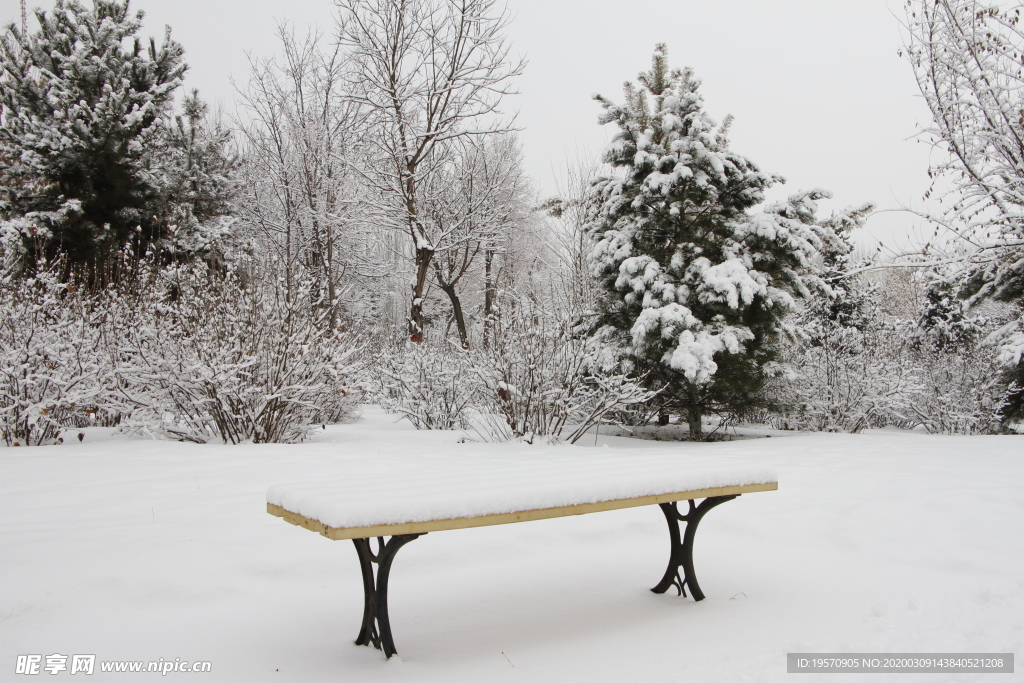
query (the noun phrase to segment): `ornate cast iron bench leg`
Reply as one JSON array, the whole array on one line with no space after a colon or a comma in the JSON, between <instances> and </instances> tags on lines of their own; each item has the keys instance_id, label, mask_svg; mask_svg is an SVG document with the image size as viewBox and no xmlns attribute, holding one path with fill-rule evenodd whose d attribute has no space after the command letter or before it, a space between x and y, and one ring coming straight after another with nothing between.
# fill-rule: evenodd
<instances>
[{"instance_id":1,"label":"ornate cast iron bench leg","mask_svg":"<svg viewBox=\"0 0 1024 683\"><path fill-rule=\"evenodd\" d=\"M368 645L372 643L374 647L383 651L388 659L396 652L389 622L387 597L388 579L392 562L398 550L406 544L424 534L393 535L386 543L382 537L377 538L378 544L377 554L372 553L369 538L353 539L359 559L362 573L364 592L364 611L361 630L354 644L361 645ZM376 580L374 576L373 564L377 564Z\"/></svg>"},{"instance_id":2,"label":"ornate cast iron bench leg","mask_svg":"<svg viewBox=\"0 0 1024 683\"><path fill-rule=\"evenodd\" d=\"M690 508L685 515L680 513L676 502L659 504L669 524L671 547L669 564L664 576L659 584L650 590L656 593L663 593L675 585L680 595L685 596L688 587L695 601L703 600L705 596L701 590L695 576L693 565L693 551L694 539L698 524L705 514L714 507L737 497L736 495L705 498L699 505L692 500L687 501ZM679 521L687 523L681 543Z\"/></svg>"}]
</instances>

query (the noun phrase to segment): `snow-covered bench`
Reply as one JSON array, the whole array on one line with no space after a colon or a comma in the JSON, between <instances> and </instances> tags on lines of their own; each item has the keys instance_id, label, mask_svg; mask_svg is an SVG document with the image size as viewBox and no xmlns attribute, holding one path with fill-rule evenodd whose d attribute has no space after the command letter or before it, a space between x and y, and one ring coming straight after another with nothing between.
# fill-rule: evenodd
<instances>
[{"instance_id":1,"label":"snow-covered bench","mask_svg":"<svg viewBox=\"0 0 1024 683\"><path fill-rule=\"evenodd\" d=\"M776 474L764 468L724 466L718 459L688 457L670 453L626 453L587 448L589 452L543 457L482 456L474 458L425 457L423 467L412 471L390 467L386 456L374 461L358 460L345 480L273 485L267 493L267 512L332 540L353 539L361 567L365 597L362 626L355 644L376 646L389 657L396 652L388 618L388 576L395 554L405 544L429 532L546 519L648 505L659 505L668 521L671 542L668 568L653 592L662 593L674 585L682 596L688 588L695 601L704 599L693 570L693 542L698 523L709 510L744 493L777 490ZM676 503L688 500L688 509L681 513ZM371 548L371 538L377 538L376 552ZM687 523L681 535L679 522Z\"/></svg>"}]
</instances>

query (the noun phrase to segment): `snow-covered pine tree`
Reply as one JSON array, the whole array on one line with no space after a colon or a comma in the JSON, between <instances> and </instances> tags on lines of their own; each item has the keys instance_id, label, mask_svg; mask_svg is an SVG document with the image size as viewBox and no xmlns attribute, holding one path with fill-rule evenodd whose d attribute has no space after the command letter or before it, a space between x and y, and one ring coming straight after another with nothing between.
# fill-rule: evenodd
<instances>
[{"instance_id":1,"label":"snow-covered pine tree","mask_svg":"<svg viewBox=\"0 0 1024 683\"><path fill-rule=\"evenodd\" d=\"M917 323L919 328L930 337L930 343L939 350L963 351L975 345L982 333L984 322L976 315L968 315L965 309L963 299L958 296L953 285L948 278L935 277L927 286L924 300L921 304Z\"/></svg>"},{"instance_id":2,"label":"snow-covered pine tree","mask_svg":"<svg viewBox=\"0 0 1024 683\"><path fill-rule=\"evenodd\" d=\"M603 295L597 333L621 353L624 360L654 388L661 389L666 409L683 411L693 440L702 439L702 415L752 408L774 357L782 319L794 307L794 296L807 296L810 288L824 286L811 267L826 229L815 222L815 201L829 195L819 190L793 195L787 203L752 211L763 202L765 189L782 179L761 172L752 162L728 149L727 133L731 118L717 127L705 112L698 81L690 70L669 70L665 45L657 45L651 70L639 76L640 85L627 84L622 106L598 96L605 110L600 122L617 124L619 130L603 157L619 173L595 180L595 188L604 202L601 217L591 226L593 274L600 279Z\"/></svg>"},{"instance_id":3,"label":"snow-covered pine tree","mask_svg":"<svg viewBox=\"0 0 1024 683\"><path fill-rule=\"evenodd\" d=\"M163 136L165 147L163 164L168 168L163 203L167 212L168 250L177 256L200 257L213 262L222 261L232 254L224 253L231 250L236 198L239 193L239 160L232 147L232 132L215 116L211 117L208 106L194 88L182 101L182 112L166 122L166 130Z\"/></svg>"},{"instance_id":4,"label":"snow-covered pine tree","mask_svg":"<svg viewBox=\"0 0 1024 683\"><path fill-rule=\"evenodd\" d=\"M1005 377L1009 384L1006 396L999 412L1005 424L1010 425L1024 422L1024 361L1024 333L1019 332L1014 335L1003 345L1000 358L1008 366L1004 371Z\"/></svg>"},{"instance_id":5,"label":"snow-covered pine tree","mask_svg":"<svg viewBox=\"0 0 1024 683\"><path fill-rule=\"evenodd\" d=\"M14 24L8 25L0 43L0 106L0 187L5 251L15 247L19 236L30 266L37 257L64 254L68 272L79 271L102 281L122 247L142 249L165 234L153 204L160 194L161 174L150 169L155 140L186 68L181 45L171 39L168 30L159 48L153 38L145 48L138 36L143 12L130 13L127 0L95 0L91 9L74 0L57 0L51 12L35 11L40 30L27 36ZM41 247L43 254L30 253L33 247Z\"/></svg>"},{"instance_id":6,"label":"snow-covered pine tree","mask_svg":"<svg viewBox=\"0 0 1024 683\"><path fill-rule=\"evenodd\" d=\"M822 221L822 225L828 229L820 249L821 261L821 276L829 288L823 296L810 299L806 308L819 319L830 321L841 327L863 330L867 322L869 300L876 287L864 281L862 277L855 273L859 265L854 258L855 247L852 240L853 231L862 227L875 208L874 204L866 203L859 206L849 207Z\"/></svg>"}]
</instances>

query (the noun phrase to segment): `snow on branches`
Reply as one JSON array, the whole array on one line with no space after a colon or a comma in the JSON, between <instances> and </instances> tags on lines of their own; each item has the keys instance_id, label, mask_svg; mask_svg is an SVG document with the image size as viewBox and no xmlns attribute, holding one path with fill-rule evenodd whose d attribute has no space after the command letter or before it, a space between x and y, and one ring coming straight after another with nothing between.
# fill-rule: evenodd
<instances>
[{"instance_id":1,"label":"snow on branches","mask_svg":"<svg viewBox=\"0 0 1024 683\"><path fill-rule=\"evenodd\" d=\"M79 418L94 414L95 406L107 392L112 378L110 367L103 362L101 324L103 315L90 305L90 301L70 286L59 283L52 270L43 270L34 278L26 280L0 279L0 359L0 427L3 439L8 446L29 446L53 444L62 440L61 433Z\"/></svg>"},{"instance_id":2,"label":"snow on branches","mask_svg":"<svg viewBox=\"0 0 1024 683\"><path fill-rule=\"evenodd\" d=\"M76 0L58 0L50 11L35 10L40 30L25 36L12 24L0 39L0 64L4 86L0 91L4 114L0 127L0 157L7 160L0 168L3 211L37 220L35 237L46 231L48 259L62 250L69 266L77 263L95 267L129 242L143 246L163 235L154 202L161 192L161 174L154 168L151 148L160 142L163 121L173 105L173 93L181 84L185 69L182 46L170 38L169 29L160 45L151 40L147 50L137 35L141 27L142 12L131 14L127 2L96 0L90 10ZM30 254L29 267L40 254Z\"/></svg>"},{"instance_id":3,"label":"snow on branches","mask_svg":"<svg viewBox=\"0 0 1024 683\"><path fill-rule=\"evenodd\" d=\"M948 207L942 215L927 217L950 232L957 247L967 247L967 253L952 257L960 266L960 295L971 305L993 300L1015 303L1019 311L1024 304L1024 117L1024 73L1021 68L1021 56L1024 52L1024 29L1020 26L1022 3L983 4L975 0L907 0L904 28L904 51L914 71L920 91L932 114L932 124L922 132L941 153L928 174L949 184L943 199ZM1024 420L1024 368L1019 350L1024 346L1024 315L1002 331L1001 359L1009 366L1006 372L1014 387L1002 411L1005 420Z\"/></svg>"},{"instance_id":4,"label":"snow on branches","mask_svg":"<svg viewBox=\"0 0 1024 683\"><path fill-rule=\"evenodd\" d=\"M420 429L462 429L486 441L522 440L532 444L537 438L553 442L563 438L572 444L612 412L650 399L653 395L623 373L602 369L601 347L596 340L575 332L547 311L527 301L518 301L499 319L492 344L485 349L466 350L450 345L405 343L402 349L387 354L382 371L382 402L389 411L400 414Z\"/></svg>"},{"instance_id":5,"label":"snow on branches","mask_svg":"<svg viewBox=\"0 0 1024 683\"><path fill-rule=\"evenodd\" d=\"M59 442L63 430L95 424L96 418L130 433L202 443L218 440L230 444L301 441L314 425L350 418L362 394L356 379L361 362L355 336L325 327L323 312L309 305L310 284L294 277L289 290L280 269L248 263L245 271L218 272L202 264L141 271L137 279L95 293L60 283L51 268L33 279L0 281L0 303L6 314L0 324L0 425L8 445L41 445Z\"/></svg>"},{"instance_id":6,"label":"snow on branches","mask_svg":"<svg viewBox=\"0 0 1024 683\"><path fill-rule=\"evenodd\" d=\"M137 433L197 442L219 439L226 444L300 442L315 424L340 421L354 410L357 393L352 383L357 346L353 337L325 327L320 313L309 306L311 287L292 273L291 288L286 283L286 274L271 264L250 264L247 272L212 273L204 264L164 270L141 296L130 319L122 319L115 334L121 341L119 398L131 408L125 427Z\"/></svg>"}]
</instances>

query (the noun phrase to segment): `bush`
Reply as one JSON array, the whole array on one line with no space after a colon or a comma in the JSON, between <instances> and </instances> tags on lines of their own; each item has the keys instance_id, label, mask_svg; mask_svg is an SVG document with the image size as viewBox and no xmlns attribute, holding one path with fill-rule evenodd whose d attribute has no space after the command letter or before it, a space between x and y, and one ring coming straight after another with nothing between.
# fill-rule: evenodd
<instances>
[{"instance_id":1,"label":"bush","mask_svg":"<svg viewBox=\"0 0 1024 683\"><path fill-rule=\"evenodd\" d=\"M918 320L911 320L916 293L906 291L912 276L887 277L884 287L851 280L846 283L846 299L813 303L802 311L794 328L794 338L784 354L788 371L769 387L778 412L768 421L780 427L811 430L856 432L866 428L889 426L922 429L931 433L993 433L1001 430L999 409L1007 390L995 347L984 340L1004 322L999 318L967 317L959 300L932 285L917 312Z\"/></svg>"},{"instance_id":2,"label":"bush","mask_svg":"<svg viewBox=\"0 0 1024 683\"><path fill-rule=\"evenodd\" d=\"M797 337L784 354L786 372L772 382L773 400L778 412L774 422L782 428L821 431L857 432L866 428L888 426L911 427L915 422L911 408L921 392L921 378L911 349L912 323L876 318L864 329L825 322L810 334L807 329L797 330Z\"/></svg>"},{"instance_id":3,"label":"bush","mask_svg":"<svg viewBox=\"0 0 1024 683\"><path fill-rule=\"evenodd\" d=\"M418 343L407 341L403 346L386 351L380 359L379 387L382 407L389 412L399 414L410 421L417 429L466 429L470 427L469 417L471 406L480 398L477 382L470 369L467 353L443 342L437 345L425 342Z\"/></svg>"},{"instance_id":4,"label":"bush","mask_svg":"<svg viewBox=\"0 0 1024 683\"><path fill-rule=\"evenodd\" d=\"M310 290L298 273L252 264L247 272L214 273L204 265L181 266L160 272L141 295L130 317L120 319L115 336L120 347L120 393L132 410L125 426L133 432L197 442L219 439L226 443L289 443L302 440L314 424L342 419L355 408L358 393L350 378L355 369L356 339L337 330L324 330L322 317L310 304Z\"/></svg>"},{"instance_id":5,"label":"bush","mask_svg":"<svg viewBox=\"0 0 1024 683\"><path fill-rule=\"evenodd\" d=\"M601 349L596 339L576 333L550 312L534 306L521 304L497 326L490 350L470 355L475 373L480 381L482 391L475 431L486 440L522 439L530 443L539 436L554 441L564 438L572 443L614 411L646 402L654 395L624 374L604 371L599 362Z\"/></svg>"},{"instance_id":6,"label":"bush","mask_svg":"<svg viewBox=\"0 0 1024 683\"><path fill-rule=\"evenodd\" d=\"M489 442L520 439L530 443L541 437L553 442L563 438L573 443L613 411L642 403L653 395L622 374L601 371L598 361L599 349L596 340L577 335L548 312L520 304L495 323L493 338L487 349L462 350L451 344L406 343L403 347L387 352L381 366L381 403L388 411L402 415L419 429L464 429Z\"/></svg>"},{"instance_id":7,"label":"bush","mask_svg":"<svg viewBox=\"0 0 1024 683\"><path fill-rule=\"evenodd\" d=\"M931 433L994 433L1002 430L1002 419L999 410L1007 391L1007 380L995 345L986 342L988 335L998 330L1005 321L998 315L994 318L967 314L960 300L951 292L938 285L929 287L925 301L920 310L918 324L913 341L915 356L921 375L921 397L910 407L920 425Z\"/></svg>"},{"instance_id":8,"label":"bush","mask_svg":"<svg viewBox=\"0 0 1024 683\"><path fill-rule=\"evenodd\" d=\"M52 269L40 268L40 274L31 280L0 280L0 376L0 426L5 443L10 446L33 446L61 442L61 430L74 423L89 424L89 417L95 414L96 405L106 403L107 391L112 378L109 366L103 363L101 326L103 317L89 297L84 296L69 285L59 284Z\"/></svg>"}]
</instances>

